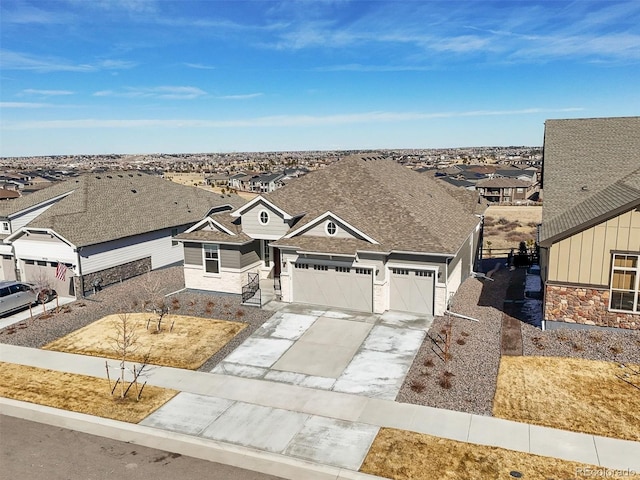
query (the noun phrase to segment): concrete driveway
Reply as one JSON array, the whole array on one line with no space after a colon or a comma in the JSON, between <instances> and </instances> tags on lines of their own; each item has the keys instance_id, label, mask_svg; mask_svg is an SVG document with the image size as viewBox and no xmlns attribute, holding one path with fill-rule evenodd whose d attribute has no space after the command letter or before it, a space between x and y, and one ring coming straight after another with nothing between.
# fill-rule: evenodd
<instances>
[{"instance_id":1,"label":"concrete driveway","mask_svg":"<svg viewBox=\"0 0 640 480\"><path fill-rule=\"evenodd\" d=\"M433 319L430 315L420 316L402 312L387 312L381 315L287 304L273 315L267 322L212 370L213 373L260 379L390 400L395 398Z\"/></svg>"}]
</instances>

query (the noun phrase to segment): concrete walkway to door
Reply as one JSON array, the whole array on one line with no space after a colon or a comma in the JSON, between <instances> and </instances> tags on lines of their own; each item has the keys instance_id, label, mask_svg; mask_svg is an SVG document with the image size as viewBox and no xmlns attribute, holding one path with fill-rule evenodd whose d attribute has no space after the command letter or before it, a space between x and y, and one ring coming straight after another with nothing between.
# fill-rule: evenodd
<instances>
[{"instance_id":1,"label":"concrete walkway to door","mask_svg":"<svg viewBox=\"0 0 640 480\"><path fill-rule=\"evenodd\" d=\"M362 395L369 397L394 400L433 319L429 314L421 316L402 312L386 312L381 315L318 307L281 303L272 307L279 309L261 328L257 330L240 346L213 369L212 373L273 381L306 387Z\"/></svg>"}]
</instances>

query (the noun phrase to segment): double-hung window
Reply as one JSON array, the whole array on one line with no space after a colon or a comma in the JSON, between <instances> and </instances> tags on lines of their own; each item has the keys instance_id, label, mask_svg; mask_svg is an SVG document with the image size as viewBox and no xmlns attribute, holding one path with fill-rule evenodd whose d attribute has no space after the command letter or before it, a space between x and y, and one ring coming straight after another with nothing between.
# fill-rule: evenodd
<instances>
[{"instance_id":1,"label":"double-hung window","mask_svg":"<svg viewBox=\"0 0 640 480\"><path fill-rule=\"evenodd\" d=\"M219 273L219 250L218 245L214 245L204 244L204 253L205 271L208 273Z\"/></svg>"},{"instance_id":2,"label":"double-hung window","mask_svg":"<svg viewBox=\"0 0 640 480\"><path fill-rule=\"evenodd\" d=\"M610 290L610 309L635 313L640 313L639 297L640 295L640 255L620 254L613 254L613 262L611 283Z\"/></svg>"}]
</instances>

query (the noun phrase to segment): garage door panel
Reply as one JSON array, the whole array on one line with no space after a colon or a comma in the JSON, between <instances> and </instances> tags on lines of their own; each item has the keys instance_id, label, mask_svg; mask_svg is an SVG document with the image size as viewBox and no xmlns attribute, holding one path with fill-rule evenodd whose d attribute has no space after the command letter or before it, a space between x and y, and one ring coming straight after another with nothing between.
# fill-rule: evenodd
<instances>
[{"instance_id":1,"label":"garage door panel","mask_svg":"<svg viewBox=\"0 0 640 480\"><path fill-rule=\"evenodd\" d=\"M407 269L392 269L390 285L390 309L396 310L420 313L433 313L434 283L434 279L433 272Z\"/></svg>"},{"instance_id":2,"label":"garage door panel","mask_svg":"<svg viewBox=\"0 0 640 480\"><path fill-rule=\"evenodd\" d=\"M325 271L324 266L315 268L311 264L307 268L295 267L293 274L293 300L297 302L363 311L373 311L373 294L371 269L358 269L358 271L367 273L356 273L356 269L343 267L339 269L328 265Z\"/></svg>"}]
</instances>

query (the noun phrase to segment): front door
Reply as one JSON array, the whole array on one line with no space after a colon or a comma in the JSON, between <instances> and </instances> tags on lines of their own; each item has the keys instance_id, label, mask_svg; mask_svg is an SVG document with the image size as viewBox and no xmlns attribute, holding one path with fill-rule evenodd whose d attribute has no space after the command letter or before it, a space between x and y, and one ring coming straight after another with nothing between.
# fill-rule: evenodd
<instances>
[{"instance_id":1,"label":"front door","mask_svg":"<svg viewBox=\"0 0 640 480\"><path fill-rule=\"evenodd\" d=\"M280 250L274 246L273 250L274 266L274 276L275 278L279 278L281 273L281 259Z\"/></svg>"}]
</instances>

